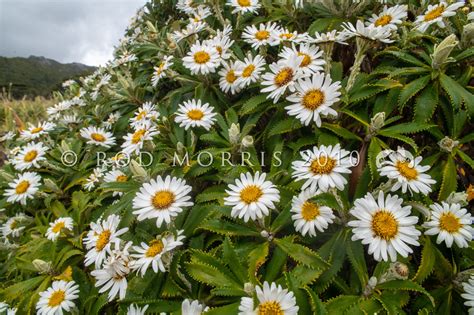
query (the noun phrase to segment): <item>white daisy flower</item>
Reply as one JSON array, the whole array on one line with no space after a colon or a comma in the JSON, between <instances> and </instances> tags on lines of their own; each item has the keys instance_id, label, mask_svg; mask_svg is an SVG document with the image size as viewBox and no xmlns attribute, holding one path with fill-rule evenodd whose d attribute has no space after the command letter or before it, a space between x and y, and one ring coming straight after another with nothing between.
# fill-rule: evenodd
<instances>
[{"instance_id":1,"label":"white daisy flower","mask_svg":"<svg viewBox=\"0 0 474 315\"><path fill-rule=\"evenodd\" d=\"M186 299L182 301L181 310L181 314L192 315L199 315L203 314L209 310L209 307L207 307L203 304L200 304L198 300L192 300Z\"/></svg>"},{"instance_id":2,"label":"white daisy flower","mask_svg":"<svg viewBox=\"0 0 474 315\"><path fill-rule=\"evenodd\" d=\"M201 100L192 99L188 101L183 102L183 104L179 105L178 111L176 113L175 122L179 124L180 127L184 127L186 131L191 127L202 127L207 130L211 130L210 129L214 123L216 113L213 112L214 108L207 103L201 105Z\"/></svg>"},{"instance_id":3,"label":"white daisy flower","mask_svg":"<svg viewBox=\"0 0 474 315\"><path fill-rule=\"evenodd\" d=\"M73 301L79 297L79 286L73 281L65 282L67 281L62 280L52 282L51 286L45 291L39 293L40 298L36 305L37 315L62 315L64 311L69 312L76 307L75 303Z\"/></svg>"},{"instance_id":4,"label":"white daisy flower","mask_svg":"<svg viewBox=\"0 0 474 315\"><path fill-rule=\"evenodd\" d=\"M263 71L266 64L265 59L260 55L256 55L255 57L249 52L245 58L244 61L240 61L240 60L235 63L237 79L236 84L242 88L246 87L260 79L261 73Z\"/></svg>"},{"instance_id":5,"label":"white daisy flower","mask_svg":"<svg viewBox=\"0 0 474 315\"><path fill-rule=\"evenodd\" d=\"M399 25L402 24L403 20L407 18L407 12L408 8L407 5L396 5L390 8L385 5L381 13L377 14L379 15L373 14L366 23L367 25L372 24L377 27L387 27L395 31Z\"/></svg>"},{"instance_id":6,"label":"white daisy flower","mask_svg":"<svg viewBox=\"0 0 474 315\"><path fill-rule=\"evenodd\" d=\"M388 155L389 159L382 162L378 170L381 176L386 176L390 179L394 180L395 182L390 191L396 191L401 188L404 194L408 189L410 192L421 193L426 195L432 191L430 185L437 183L427 174L424 173L430 169L429 165L424 166L420 165L423 157L418 157L414 158L412 154L402 148L398 148L398 151L385 151Z\"/></svg>"},{"instance_id":7,"label":"white daisy flower","mask_svg":"<svg viewBox=\"0 0 474 315\"><path fill-rule=\"evenodd\" d=\"M327 146L313 147L313 150L306 150L300 152L302 159L292 163L292 167L294 171L293 176L298 181L305 180L302 189L304 190L309 187L315 192L319 188L322 192L326 192L331 188L336 188L342 191L347 183L347 181L343 174L351 174L350 168L356 165L349 155L350 152L340 148L340 144L333 146L331 145Z\"/></svg>"},{"instance_id":8,"label":"white daisy flower","mask_svg":"<svg viewBox=\"0 0 474 315\"><path fill-rule=\"evenodd\" d=\"M190 14L190 20L192 20L194 22L198 22L202 21L206 18L212 14L212 13L209 7L202 5L198 5L192 14Z\"/></svg>"},{"instance_id":9,"label":"white daisy flower","mask_svg":"<svg viewBox=\"0 0 474 315\"><path fill-rule=\"evenodd\" d=\"M286 28L279 28L271 35L275 37L275 41L279 44L286 42L298 43L305 42L307 39L307 34L300 34L296 31L291 32Z\"/></svg>"},{"instance_id":10,"label":"white daisy flower","mask_svg":"<svg viewBox=\"0 0 474 315\"><path fill-rule=\"evenodd\" d=\"M135 304L132 304L128 307L127 311L127 315L145 315L146 313L147 308L148 310L149 305L146 305L140 308L139 306Z\"/></svg>"},{"instance_id":11,"label":"white daisy flower","mask_svg":"<svg viewBox=\"0 0 474 315\"><path fill-rule=\"evenodd\" d=\"M276 23L268 22L266 24L262 23L258 25L258 28L254 25L247 26L244 30L242 37L245 42L251 44L252 48L257 48L261 46L269 45L273 46L278 45L278 42L276 32L280 30Z\"/></svg>"},{"instance_id":12,"label":"white daisy flower","mask_svg":"<svg viewBox=\"0 0 474 315\"><path fill-rule=\"evenodd\" d=\"M339 100L341 86L339 81L332 83L329 73L326 77L323 73L314 73L311 78L300 79L296 85L296 92L286 98L289 101L294 104L285 107L285 108L290 116L294 116L301 121L301 123L308 126L313 120L319 128L322 124L321 115L326 116L330 115L336 117L337 113L331 106Z\"/></svg>"},{"instance_id":13,"label":"white daisy flower","mask_svg":"<svg viewBox=\"0 0 474 315\"><path fill-rule=\"evenodd\" d=\"M48 122L42 122L35 126L36 125L29 124L29 128L20 132L20 136L22 139L29 140L33 140L38 138L43 135L47 134L54 129L56 125L54 123Z\"/></svg>"},{"instance_id":14,"label":"white daisy flower","mask_svg":"<svg viewBox=\"0 0 474 315\"><path fill-rule=\"evenodd\" d=\"M212 39L205 41L204 40L204 44L214 48L216 50L221 61L223 63L228 59L231 57L231 53L230 48L233 44L235 40L232 40L226 35L221 31L219 30L216 36L215 35Z\"/></svg>"},{"instance_id":15,"label":"white daisy flower","mask_svg":"<svg viewBox=\"0 0 474 315\"><path fill-rule=\"evenodd\" d=\"M174 58L171 56L165 56L159 65L154 67L154 71L151 82L153 87L156 87L158 83L162 78L166 76L166 72L165 71L169 69L173 64L172 59Z\"/></svg>"},{"instance_id":16,"label":"white daisy flower","mask_svg":"<svg viewBox=\"0 0 474 315\"><path fill-rule=\"evenodd\" d=\"M230 6L234 8L232 12L232 14L239 13L243 14L248 13L257 13L257 11L261 6L258 0L228 0L226 4L226 5Z\"/></svg>"},{"instance_id":17,"label":"white daisy flower","mask_svg":"<svg viewBox=\"0 0 474 315\"><path fill-rule=\"evenodd\" d=\"M296 56L291 60L281 60L270 65L270 71L262 75L263 80L261 84L264 88L260 91L263 93L270 93L267 97L273 99L274 103L277 103L281 96L285 93L287 89L291 92L295 92L295 85L298 79L305 77L307 76L300 69L300 65L304 58L303 56Z\"/></svg>"},{"instance_id":18,"label":"white daisy flower","mask_svg":"<svg viewBox=\"0 0 474 315\"><path fill-rule=\"evenodd\" d=\"M291 47L284 47L278 56L287 61L289 61L296 57L303 57L303 58L299 66L301 71L308 74L312 74L318 72L323 71L323 66L325 65L325 61L321 57L324 51L320 51L318 47L306 43L299 45L298 50L293 43Z\"/></svg>"},{"instance_id":19,"label":"white daisy flower","mask_svg":"<svg viewBox=\"0 0 474 315\"><path fill-rule=\"evenodd\" d=\"M421 232L416 229L416 224L419 219L415 216L410 216L411 212L411 206L402 207L403 199L389 195L385 197L383 191L379 191L377 201L369 192L365 197L355 200L354 206L349 212L357 219L347 223L352 229L353 234L352 241L362 240L362 244L369 245L368 249L368 253L374 256L375 260L379 261L383 260L388 262L389 258L393 262L397 261L397 253L406 258L413 251L407 244L419 247L418 238Z\"/></svg>"},{"instance_id":20,"label":"white daisy flower","mask_svg":"<svg viewBox=\"0 0 474 315\"><path fill-rule=\"evenodd\" d=\"M236 75L237 67L233 62L229 62L231 63L223 63L223 67L218 73L220 77L219 82L219 86L224 93L226 93L230 92L231 94L235 94L239 92L240 92L241 88L237 80L238 80L238 76Z\"/></svg>"},{"instance_id":21,"label":"white daisy flower","mask_svg":"<svg viewBox=\"0 0 474 315\"><path fill-rule=\"evenodd\" d=\"M33 199L35 194L39 189L41 178L37 173L33 172L26 172L22 174L19 174L17 178L13 182L8 184L10 188L5 190L4 196L8 197L6 201L12 203L17 202L25 206L27 199Z\"/></svg>"},{"instance_id":22,"label":"white daisy flower","mask_svg":"<svg viewBox=\"0 0 474 315\"><path fill-rule=\"evenodd\" d=\"M138 129L137 129L132 133L128 133L123 139L125 140L121 147L124 154L130 154L134 153L139 154L142 149L145 142L152 140L154 136L159 134L159 131L153 126L144 126Z\"/></svg>"},{"instance_id":23,"label":"white daisy flower","mask_svg":"<svg viewBox=\"0 0 474 315\"><path fill-rule=\"evenodd\" d=\"M108 183L117 182L127 182L128 180L128 176L124 173L121 171L117 169L115 169L105 174L104 178L104 182ZM113 196L120 196L124 193L115 191L113 194Z\"/></svg>"},{"instance_id":24,"label":"white daisy flower","mask_svg":"<svg viewBox=\"0 0 474 315\"><path fill-rule=\"evenodd\" d=\"M103 170L100 168L95 168L93 171L86 180L84 185L83 186L86 190L90 191L94 188L96 183L98 183L103 176Z\"/></svg>"},{"instance_id":25,"label":"white daisy flower","mask_svg":"<svg viewBox=\"0 0 474 315\"><path fill-rule=\"evenodd\" d=\"M424 223L423 226L428 229L425 233L427 235L437 235L437 245L444 241L447 247L451 247L454 241L459 248L469 247L468 241L469 243L472 239L474 234L474 228L471 226L472 222L472 216L465 208L461 208L461 204L449 204L443 201L441 204L435 203L430 206L432 210L430 220Z\"/></svg>"},{"instance_id":26,"label":"white daisy flower","mask_svg":"<svg viewBox=\"0 0 474 315\"><path fill-rule=\"evenodd\" d=\"M41 167L40 166L39 162L46 160L45 154L48 149L41 141L37 143L30 143L23 147L17 155L12 161L15 169L22 171L33 167L37 168Z\"/></svg>"},{"instance_id":27,"label":"white daisy flower","mask_svg":"<svg viewBox=\"0 0 474 315\"><path fill-rule=\"evenodd\" d=\"M236 179L234 184L229 184L226 192L228 195L224 200L224 205L232 206L231 217L243 219L246 223L250 219L254 220L261 219L270 214L270 210L275 208L275 203L280 202L280 197L279 192L275 185L271 182L266 180L266 173L262 173L256 172L254 176L249 172L240 174L240 179Z\"/></svg>"},{"instance_id":28,"label":"white daisy flower","mask_svg":"<svg viewBox=\"0 0 474 315\"><path fill-rule=\"evenodd\" d=\"M294 196L292 200L291 212L295 214L291 215L294 222L295 230L304 236L307 234L314 237L316 236L316 228L319 232L323 232L327 228L329 224L333 223L334 215L332 209L326 206L321 206L310 199L320 194L320 191L314 192L310 190L305 190L298 195L300 196Z\"/></svg>"},{"instance_id":29,"label":"white daisy flower","mask_svg":"<svg viewBox=\"0 0 474 315\"><path fill-rule=\"evenodd\" d=\"M474 20L474 11L472 12L470 12L467 16L467 18L470 22L470 20Z\"/></svg>"},{"instance_id":30,"label":"white daisy flower","mask_svg":"<svg viewBox=\"0 0 474 315\"><path fill-rule=\"evenodd\" d=\"M113 112L115 113L110 113L106 121L105 121L101 124L107 129L112 129L112 128L116 122L120 119L121 115L119 112Z\"/></svg>"},{"instance_id":31,"label":"white daisy flower","mask_svg":"<svg viewBox=\"0 0 474 315\"><path fill-rule=\"evenodd\" d=\"M111 254L111 244L120 241L119 236L127 232L129 228L123 228L118 230L118 226L120 223L120 216L116 215L109 215L106 220L101 218L96 222L91 222L90 224L91 230L89 231L84 239L85 246L88 251L85 256L85 265L88 266L94 263L96 268L100 268L103 262L106 258L107 253Z\"/></svg>"},{"instance_id":32,"label":"white daisy flower","mask_svg":"<svg viewBox=\"0 0 474 315\"><path fill-rule=\"evenodd\" d=\"M470 315L474 314L474 276L471 276L468 280L467 282L462 283L462 286L465 292L460 295L465 299L464 305L469 307L468 311L469 315Z\"/></svg>"},{"instance_id":33,"label":"white daisy flower","mask_svg":"<svg viewBox=\"0 0 474 315\"><path fill-rule=\"evenodd\" d=\"M296 303L296 299L294 296L293 292L283 289L280 285L276 285L273 281L271 285L265 281L262 289L259 285L255 287L258 303L258 305L254 306L254 299L250 297L242 297L239 309L239 315L264 314L274 314L297 315L299 308Z\"/></svg>"},{"instance_id":34,"label":"white daisy flower","mask_svg":"<svg viewBox=\"0 0 474 315\"><path fill-rule=\"evenodd\" d=\"M14 315L16 314L18 309L16 308L10 308L9 305L3 302L0 302L0 314L9 315Z\"/></svg>"},{"instance_id":35,"label":"white daisy flower","mask_svg":"<svg viewBox=\"0 0 474 315\"><path fill-rule=\"evenodd\" d=\"M61 217L50 223L50 226L47 231L45 236L50 240L55 242L60 235L62 231L72 231L74 222L72 218L68 217Z\"/></svg>"},{"instance_id":36,"label":"white daisy flower","mask_svg":"<svg viewBox=\"0 0 474 315\"><path fill-rule=\"evenodd\" d=\"M176 237L171 234L160 236L154 239L147 244L142 242L140 246L134 246L133 250L137 253L130 255L136 259L133 263L132 269L140 272L142 277L144 276L150 265L155 273L162 272L166 272L165 264L169 264L171 260L171 251L177 247L183 245L182 241L186 238L182 234L185 230L179 230Z\"/></svg>"},{"instance_id":37,"label":"white daisy flower","mask_svg":"<svg viewBox=\"0 0 474 315\"><path fill-rule=\"evenodd\" d=\"M313 43L318 44L333 43L338 42L336 43L347 45L346 41L348 37L347 36L346 34L342 32L338 32L337 30L333 30L325 33L322 33L316 32L314 36L316 37L310 41Z\"/></svg>"},{"instance_id":38,"label":"white daisy flower","mask_svg":"<svg viewBox=\"0 0 474 315\"><path fill-rule=\"evenodd\" d=\"M156 109L156 105L155 105L150 102L145 102L138 110L138 111L134 113L134 117L130 119L131 123L130 125L134 128L139 128L149 124L150 121L154 121L157 120L160 114L159 113Z\"/></svg>"},{"instance_id":39,"label":"white daisy flower","mask_svg":"<svg viewBox=\"0 0 474 315\"><path fill-rule=\"evenodd\" d=\"M62 83L62 87L66 88L71 86L72 85L76 83L74 80L67 80Z\"/></svg>"},{"instance_id":40,"label":"white daisy flower","mask_svg":"<svg viewBox=\"0 0 474 315\"><path fill-rule=\"evenodd\" d=\"M111 132L108 132L104 129L99 127L92 126L85 128L80 129L80 135L84 138L88 140L87 143L93 145L101 146L106 148L110 148L111 146L115 145L115 138Z\"/></svg>"},{"instance_id":41,"label":"white daisy flower","mask_svg":"<svg viewBox=\"0 0 474 315\"><path fill-rule=\"evenodd\" d=\"M20 225L22 217L20 216L15 216L10 218L2 225L0 229L4 238L6 238L10 236L15 238L20 236L21 232L25 229L25 226Z\"/></svg>"},{"instance_id":42,"label":"white daisy flower","mask_svg":"<svg viewBox=\"0 0 474 315\"><path fill-rule=\"evenodd\" d=\"M414 28L421 32L425 32L429 26L436 23L440 28L444 28L445 24L442 18L447 18L456 15L456 11L464 5L464 1L459 1L454 3L450 5L445 1L441 1L435 5L429 5L426 11L423 15L417 17L415 21L416 27Z\"/></svg>"},{"instance_id":43,"label":"white daisy flower","mask_svg":"<svg viewBox=\"0 0 474 315\"><path fill-rule=\"evenodd\" d=\"M80 123L80 119L74 114L70 115L65 115L61 117L60 122L64 124L65 125L69 125L78 124Z\"/></svg>"},{"instance_id":44,"label":"white daisy flower","mask_svg":"<svg viewBox=\"0 0 474 315\"><path fill-rule=\"evenodd\" d=\"M183 207L192 206L191 196L189 194L192 190L191 186L187 185L185 180L174 177L168 176L164 179L159 175L156 180L152 179L149 183L144 183L133 200L133 214L138 215L138 220L142 221L146 219L152 219L156 218L156 224L159 229L162 226L163 222L170 223L173 217L175 217L183 211Z\"/></svg>"},{"instance_id":45,"label":"white daisy flower","mask_svg":"<svg viewBox=\"0 0 474 315\"><path fill-rule=\"evenodd\" d=\"M171 35L172 39L178 43L180 41L186 38L195 34L197 34L206 28L207 24L205 22L201 21L196 22L191 19L189 24L186 27L186 28L180 31L176 31Z\"/></svg>"},{"instance_id":46,"label":"white daisy flower","mask_svg":"<svg viewBox=\"0 0 474 315\"><path fill-rule=\"evenodd\" d=\"M377 27L372 24L365 26L361 20L358 20L355 26L349 22L343 22L342 26L344 30L345 35L349 38L354 36L363 38L374 41L379 41L385 43L391 43L395 40L390 39L392 33L390 28L382 27Z\"/></svg>"},{"instance_id":47,"label":"white daisy flower","mask_svg":"<svg viewBox=\"0 0 474 315\"><path fill-rule=\"evenodd\" d=\"M123 249L121 249L120 241L114 243L115 248L110 251L110 255L106 260L101 269L92 270L91 274L96 280L95 286L99 288L99 293L103 293L109 290L108 296L108 300L111 301L119 294L119 301L125 298L128 285L126 277L130 272L130 265L132 264L128 250L132 243L130 242L126 243Z\"/></svg>"},{"instance_id":48,"label":"white daisy flower","mask_svg":"<svg viewBox=\"0 0 474 315\"><path fill-rule=\"evenodd\" d=\"M62 101L47 109L47 113L49 118L52 119L56 119L60 117L61 113L62 112L68 110L71 106L72 105L70 101Z\"/></svg>"},{"instance_id":49,"label":"white daisy flower","mask_svg":"<svg viewBox=\"0 0 474 315\"><path fill-rule=\"evenodd\" d=\"M14 139L14 138L16 134L14 132L10 131L7 132L0 137L0 143L3 142L9 141L13 139Z\"/></svg>"},{"instance_id":50,"label":"white daisy flower","mask_svg":"<svg viewBox=\"0 0 474 315\"><path fill-rule=\"evenodd\" d=\"M192 74L205 74L214 73L220 64L220 59L218 51L211 46L199 43L199 41L192 45L189 53L183 59L183 65L190 70Z\"/></svg>"},{"instance_id":51,"label":"white daisy flower","mask_svg":"<svg viewBox=\"0 0 474 315\"><path fill-rule=\"evenodd\" d=\"M189 14L193 14L194 10L195 12L194 1L192 0L178 0L176 5L176 9L183 12L184 13Z\"/></svg>"}]
</instances>

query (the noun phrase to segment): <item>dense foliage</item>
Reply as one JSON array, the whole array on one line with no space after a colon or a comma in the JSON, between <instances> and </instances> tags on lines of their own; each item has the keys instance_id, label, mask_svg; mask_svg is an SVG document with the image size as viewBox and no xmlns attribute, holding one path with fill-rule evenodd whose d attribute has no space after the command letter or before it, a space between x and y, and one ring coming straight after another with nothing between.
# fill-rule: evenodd
<instances>
[{"instance_id":1,"label":"dense foliage","mask_svg":"<svg viewBox=\"0 0 474 315\"><path fill-rule=\"evenodd\" d=\"M49 108L47 121L5 134L0 140L9 159L0 172L2 234L0 282L0 310L22 313L139 314L145 313L222 314L465 314L474 303L474 257L472 217L474 151L472 122L474 107L472 62L474 31L472 8L463 2L407 1L271 1L244 0L180 1L151 1L133 18L113 61L77 82L67 82L59 104Z\"/></svg>"}]
</instances>

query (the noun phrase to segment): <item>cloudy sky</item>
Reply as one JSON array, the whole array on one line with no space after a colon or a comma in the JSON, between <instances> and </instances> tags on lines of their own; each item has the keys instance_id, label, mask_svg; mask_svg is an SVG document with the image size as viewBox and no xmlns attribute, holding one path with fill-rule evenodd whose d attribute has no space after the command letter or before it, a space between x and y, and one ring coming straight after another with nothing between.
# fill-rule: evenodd
<instances>
[{"instance_id":1,"label":"cloudy sky","mask_svg":"<svg viewBox=\"0 0 474 315\"><path fill-rule=\"evenodd\" d=\"M27 57L31 55L42 56L53 59L63 63L78 62L90 65L98 65L103 64L111 58L114 47L122 36L130 18L148 0L0 0L0 56L12 57L16 56Z\"/></svg>"}]
</instances>

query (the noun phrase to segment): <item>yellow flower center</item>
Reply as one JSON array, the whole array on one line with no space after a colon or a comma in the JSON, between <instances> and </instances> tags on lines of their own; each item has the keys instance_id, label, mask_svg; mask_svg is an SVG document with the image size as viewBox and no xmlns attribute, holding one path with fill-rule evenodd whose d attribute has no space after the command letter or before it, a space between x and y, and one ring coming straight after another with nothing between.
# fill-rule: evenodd
<instances>
[{"instance_id":1,"label":"yellow flower center","mask_svg":"<svg viewBox=\"0 0 474 315\"><path fill-rule=\"evenodd\" d=\"M37 157L38 153L36 150L32 150L25 154L24 158L24 162L31 162Z\"/></svg>"},{"instance_id":2,"label":"yellow flower center","mask_svg":"<svg viewBox=\"0 0 474 315\"><path fill-rule=\"evenodd\" d=\"M288 40L292 39L294 36L294 34L290 33L283 33L279 35L280 38Z\"/></svg>"},{"instance_id":3,"label":"yellow flower center","mask_svg":"<svg viewBox=\"0 0 474 315\"><path fill-rule=\"evenodd\" d=\"M104 249L104 248L109 242L111 234L110 230L105 230L99 235L98 239L96 243L96 251L98 252Z\"/></svg>"},{"instance_id":4,"label":"yellow flower center","mask_svg":"<svg viewBox=\"0 0 474 315\"><path fill-rule=\"evenodd\" d=\"M140 111L138 115L136 116L136 120L139 121L145 118L147 114L147 112L145 111Z\"/></svg>"},{"instance_id":5,"label":"yellow flower center","mask_svg":"<svg viewBox=\"0 0 474 315\"><path fill-rule=\"evenodd\" d=\"M50 297L48 302L48 306L53 307L60 305L65 299L65 291L61 290L60 290L53 292Z\"/></svg>"},{"instance_id":6,"label":"yellow flower center","mask_svg":"<svg viewBox=\"0 0 474 315\"><path fill-rule=\"evenodd\" d=\"M248 205L259 200L259 199L263 194L261 188L255 185L249 185L242 189L240 193L240 199L245 203Z\"/></svg>"},{"instance_id":7,"label":"yellow flower center","mask_svg":"<svg viewBox=\"0 0 474 315\"><path fill-rule=\"evenodd\" d=\"M373 233L377 236L386 240L391 240L397 235L398 231L398 223L392 213L384 210L380 210L374 214L372 218L371 226Z\"/></svg>"},{"instance_id":8,"label":"yellow flower center","mask_svg":"<svg viewBox=\"0 0 474 315\"><path fill-rule=\"evenodd\" d=\"M16 194L22 194L26 192L30 186L30 185L29 181L25 180L23 180L16 186L15 190Z\"/></svg>"},{"instance_id":9,"label":"yellow flower center","mask_svg":"<svg viewBox=\"0 0 474 315\"><path fill-rule=\"evenodd\" d=\"M156 71L156 74L159 75L164 71L165 63L163 62L161 62Z\"/></svg>"},{"instance_id":10,"label":"yellow flower center","mask_svg":"<svg viewBox=\"0 0 474 315\"><path fill-rule=\"evenodd\" d=\"M244 68L244 69L242 73L242 77L250 77L255 69L255 65L251 64Z\"/></svg>"},{"instance_id":11,"label":"yellow flower center","mask_svg":"<svg viewBox=\"0 0 474 315\"><path fill-rule=\"evenodd\" d=\"M267 302L261 303L258 308L258 315L284 315L284 313L278 301L267 301Z\"/></svg>"},{"instance_id":12,"label":"yellow flower center","mask_svg":"<svg viewBox=\"0 0 474 315\"><path fill-rule=\"evenodd\" d=\"M18 222L15 220L13 220L10 224L10 229L13 230L18 226Z\"/></svg>"},{"instance_id":13,"label":"yellow flower center","mask_svg":"<svg viewBox=\"0 0 474 315\"><path fill-rule=\"evenodd\" d=\"M336 165L336 160L326 156L320 156L320 157L313 160L310 166L310 168L313 174L317 175L326 174L330 174L335 167Z\"/></svg>"},{"instance_id":14,"label":"yellow flower center","mask_svg":"<svg viewBox=\"0 0 474 315\"><path fill-rule=\"evenodd\" d=\"M417 170L413 167L410 167L408 162L397 161L396 167L400 174L404 177L409 180L413 180L417 179L418 175L418 174Z\"/></svg>"},{"instance_id":15,"label":"yellow flower center","mask_svg":"<svg viewBox=\"0 0 474 315\"><path fill-rule=\"evenodd\" d=\"M444 5L439 5L438 7L432 10L425 14L424 20L426 21L430 21L435 19L441 16L445 9Z\"/></svg>"},{"instance_id":16,"label":"yellow flower center","mask_svg":"<svg viewBox=\"0 0 474 315\"><path fill-rule=\"evenodd\" d=\"M91 136L91 138L95 141L99 142L103 142L107 139L101 134L97 133L92 133Z\"/></svg>"},{"instance_id":17,"label":"yellow flower center","mask_svg":"<svg viewBox=\"0 0 474 315\"><path fill-rule=\"evenodd\" d=\"M319 207L315 204L309 201L307 201L303 204L302 209L302 213L301 213L304 220L308 221L312 221L313 220L320 215Z\"/></svg>"},{"instance_id":18,"label":"yellow flower center","mask_svg":"<svg viewBox=\"0 0 474 315\"><path fill-rule=\"evenodd\" d=\"M52 231L54 233L58 233L62 230L61 229L65 227L65 223L62 221L61 221L57 223L53 226Z\"/></svg>"},{"instance_id":19,"label":"yellow flower center","mask_svg":"<svg viewBox=\"0 0 474 315\"><path fill-rule=\"evenodd\" d=\"M203 51L199 51L194 54L194 61L198 64L203 64L207 63L210 59L210 55L207 52Z\"/></svg>"},{"instance_id":20,"label":"yellow flower center","mask_svg":"<svg viewBox=\"0 0 474 315\"><path fill-rule=\"evenodd\" d=\"M279 87L281 87L289 83L293 78L293 70L290 68L283 68L283 69L279 71L274 80L275 84Z\"/></svg>"},{"instance_id":21,"label":"yellow flower center","mask_svg":"<svg viewBox=\"0 0 474 315\"><path fill-rule=\"evenodd\" d=\"M474 199L474 185L470 184L467 189L466 192L468 194L467 201L469 202Z\"/></svg>"},{"instance_id":22,"label":"yellow flower center","mask_svg":"<svg viewBox=\"0 0 474 315\"><path fill-rule=\"evenodd\" d=\"M270 32L266 30L260 30L255 33L255 38L260 41L267 40L270 36Z\"/></svg>"},{"instance_id":23,"label":"yellow flower center","mask_svg":"<svg viewBox=\"0 0 474 315\"><path fill-rule=\"evenodd\" d=\"M42 127L37 127L33 129L32 128L31 133L34 134L38 133L44 130L43 129Z\"/></svg>"},{"instance_id":24,"label":"yellow flower center","mask_svg":"<svg viewBox=\"0 0 474 315\"><path fill-rule=\"evenodd\" d=\"M168 208L175 200L175 196L172 192L165 190L162 191L159 191L153 196L152 201L152 205L158 210L162 210Z\"/></svg>"},{"instance_id":25,"label":"yellow flower center","mask_svg":"<svg viewBox=\"0 0 474 315\"><path fill-rule=\"evenodd\" d=\"M459 230L462 226L460 222L459 218L450 212L444 212L441 216L439 222L439 227L440 229L448 232L449 233L455 233L459 231Z\"/></svg>"},{"instance_id":26,"label":"yellow flower center","mask_svg":"<svg viewBox=\"0 0 474 315\"><path fill-rule=\"evenodd\" d=\"M220 56L221 54L222 56L223 48L221 46L217 46L215 47L216 49Z\"/></svg>"},{"instance_id":27,"label":"yellow flower center","mask_svg":"<svg viewBox=\"0 0 474 315\"><path fill-rule=\"evenodd\" d=\"M126 182L128 179L129 178L125 175L120 175L116 177L116 181L119 182Z\"/></svg>"},{"instance_id":28,"label":"yellow flower center","mask_svg":"<svg viewBox=\"0 0 474 315\"><path fill-rule=\"evenodd\" d=\"M302 103L305 108L313 111L323 104L325 100L325 94L321 90L315 89L307 92L304 96L302 100Z\"/></svg>"},{"instance_id":29,"label":"yellow flower center","mask_svg":"<svg viewBox=\"0 0 474 315\"><path fill-rule=\"evenodd\" d=\"M301 63L300 62L300 67L304 67L308 66L311 62L311 58L308 54L300 52L298 52L298 56L303 56L303 59Z\"/></svg>"},{"instance_id":30,"label":"yellow flower center","mask_svg":"<svg viewBox=\"0 0 474 315\"><path fill-rule=\"evenodd\" d=\"M145 133L145 131L144 129L140 129L136 131L132 136L131 142L134 144L136 144L141 141L141 140Z\"/></svg>"},{"instance_id":31,"label":"yellow flower center","mask_svg":"<svg viewBox=\"0 0 474 315\"><path fill-rule=\"evenodd\" d=\"M227 73L225 78L228 83L234 83L236 81L237 77L235 74L234 70L229 70L231 71L227 71L229 72Z\"/></svg>"},{"instance_id":32,"label":"yellow flower center","mask_svg":"<svg viewBox=\"0 0 474 315\"><path fill-rule=\"evenodd\" d=\"M251 5L251 4L250 0L239 0L236 2L240 5L239 6L243 7L247 7Z\"/></svg>"},{"instance_id":33,"label":"yellow flower center","mask_svg":"<svg viewBox=\"0 0 474 315\"><path fill-rule=\"evenodd\" d=\"M154 257L162 252L164 245L162 241L157 239L150 242L149 247L145 254L146 257Z\"/></svg>"},{"instance_id":34,"label":"yellow flower center","mask_svg":"<svg viewBox=\"0 0 474 315\"><path fill-rule=\"evenodd\" d=\"M201 110L197 109L193 109L193 110L188 111L187 115L189 119L194 120L201 120L204 115L204 114Z\"/></svg>"},{"instance_id":35,"label":"yellow flower center","mask_svg":"<svg viewBox=\"0 0 474 315\"><path fill-rule=\"evenodd\" d=\"M379 26L384 26L388 24L392 21L392 16L388 15L383 15L376 20L374 24L378 27Z\"/></svg>"}]
</instances>

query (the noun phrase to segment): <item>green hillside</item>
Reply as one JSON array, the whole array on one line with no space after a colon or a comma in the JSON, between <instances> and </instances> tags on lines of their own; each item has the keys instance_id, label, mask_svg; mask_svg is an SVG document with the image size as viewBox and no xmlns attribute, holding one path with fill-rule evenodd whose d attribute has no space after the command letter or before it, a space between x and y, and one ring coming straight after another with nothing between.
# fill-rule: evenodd
<instances>
[{"instance_id":1,"label":"green hillside","mask_svg":"<svg viewBox=\"0 0 474 315\"><path fill-rule=\"evenodd\" d=\"M13 97L18 98L25 96L31 97L38 96L49 96L53 91L58 89L63 81L72 78L84 75L93 72L95 68L78 63L62 64L56 61L42 57L31 56L27 58L16 57L12 58L0 57L0 90L4 88L9 89L11 83L11 92Z\"/></svg>"}]
</instances>

